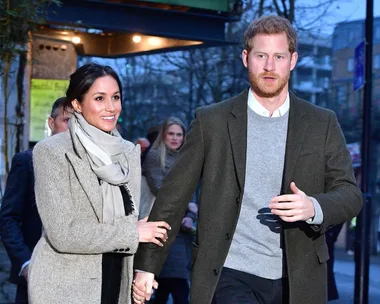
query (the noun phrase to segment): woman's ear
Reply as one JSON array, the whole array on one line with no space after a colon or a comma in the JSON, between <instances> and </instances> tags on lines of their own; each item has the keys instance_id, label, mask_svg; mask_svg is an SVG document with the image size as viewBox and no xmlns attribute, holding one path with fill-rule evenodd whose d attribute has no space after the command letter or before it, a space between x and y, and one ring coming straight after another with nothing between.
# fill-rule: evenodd
<instances>
[{"instance_id":1,"label":"woman's ear","mask_svg":"<svg viewBox=\"0 0 380 304\"><path fill-rule=\"evenodd\" d=\"M74 99L71 103L72 106L75 112L79 113L83 112L81 110L81 105L77 99Z\"/></svg>"}]
</instances>

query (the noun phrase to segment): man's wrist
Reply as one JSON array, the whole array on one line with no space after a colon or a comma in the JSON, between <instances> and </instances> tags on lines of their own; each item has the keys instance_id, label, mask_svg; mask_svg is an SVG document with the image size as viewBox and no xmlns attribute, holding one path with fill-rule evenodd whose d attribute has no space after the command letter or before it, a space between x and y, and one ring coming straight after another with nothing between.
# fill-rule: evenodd
<instances>
[{"instance_id":1,"label":"man's wrist","mask_svg":"<svg viewBox=\"0 0 380 304\"><path fill-rule=\"evenodd\" d=\"M20 271L18 275L21 276L23 276L23 271L25 268L25 267L29 265L30 261L29 259L28 261L27 261L24 263L23 264L21 267Z\"/></svg>"}]
</instances>

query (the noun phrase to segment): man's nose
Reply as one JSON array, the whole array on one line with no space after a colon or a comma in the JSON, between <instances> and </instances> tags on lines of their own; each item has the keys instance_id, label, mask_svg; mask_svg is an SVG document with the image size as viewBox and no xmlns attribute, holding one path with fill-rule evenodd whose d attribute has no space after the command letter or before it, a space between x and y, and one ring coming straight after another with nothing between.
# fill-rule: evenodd
<instances>
[{"instance_id":1,"label":"man's nose","mask_svg":"<svg viewBox=\"0 0 380 304\"><path fill-rule=\"evenodd\" d=\"M267 71L273 71L275 68L274 59L269 57L268 57L265 63L264 69Z\"/></svg>"}]
</instances>

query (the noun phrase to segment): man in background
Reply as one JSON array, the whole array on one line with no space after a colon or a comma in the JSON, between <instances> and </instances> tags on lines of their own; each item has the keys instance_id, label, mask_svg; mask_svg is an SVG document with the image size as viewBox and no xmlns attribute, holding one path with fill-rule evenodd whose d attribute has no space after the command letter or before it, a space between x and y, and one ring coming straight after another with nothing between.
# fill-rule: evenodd
<instances>
[{"instance_id":1,"label":"man in background","mask_svg":"<svg viewBox=\"0 0 380 304\"><path fill-rule=\"evenodd\" d=\"M141 149L141 162L142 164L144 160L147 153L148 152L151 145L151 144L147 138L141 137L136 140L136 144L139 144Z\"/></svg>"},{"instance_id":2,"label":"man in background","mask_svg":"<svg viewBox=\"0 0 380 304\"><path fill-rule=\"evenodd\" d=\"M11 169L8 176L4 195L1 206L0 215L0 235L5 248L11 261L10 283L17 284L17 289L15 303L20 304L28 303L27 287L28 271L28 267L33 249L41 236L42 228L42 224L37 209L34 191L34 178L32 158L32 148L31 149L18 153L13 157ZM53 135L67 130L68 126L68 121L71 115L63 110L64 97L58 99L54 102L48 122L49 127Z\"/></svg>"}]
</instances>

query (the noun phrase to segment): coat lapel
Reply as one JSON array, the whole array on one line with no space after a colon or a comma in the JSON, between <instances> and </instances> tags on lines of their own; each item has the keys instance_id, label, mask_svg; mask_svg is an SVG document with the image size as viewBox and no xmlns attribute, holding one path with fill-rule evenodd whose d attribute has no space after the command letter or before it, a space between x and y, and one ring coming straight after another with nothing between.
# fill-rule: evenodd
<instances>
[{"instance_id":1,"label":"coat lapel","mask_svg":"<svg viewBox=\"0 0 380 304\"><path fill-rule=\"evenodd\" d=\"M285 161L283 179L282 189L282 193L289 193L290 191L289 187L292 180L293 173L303 145L307 129L308 129L308 124L307 120L303 118L305 114L302 108L302 104L294 94L290 93L290 104L289 117L287 139L286 144Z\"/></svg>"},{"instance_id":2,"label":"coat lapel","mask_svg":"<svg viewBox=\"0 0 380 304\"><path fill-rule=\"evenodd\" d=\"M99 221L102 222L103 218L103 202L102 195L99 189L99 184L97 179L91 168L87 159L86 153L83 147L74 133L70 131L74 149L74 153L68 152L66 154L67 158L71 164L80 184L87 196L97 216Z\"/></svg>"},{"instance_id":3,"label":"coat lapel","mask_svg":"<svg viewBox=\"0 0 380 304\"><path fill-rule=\"evenodd\" d=\"M248 89L240 94L233 99L235 99L230 114L228 121L228 127L235 168L237 175L238 180L241 190L243 190L245 181L246 159L247 141L247 117Z\"/></svg>"}]
</instances>

